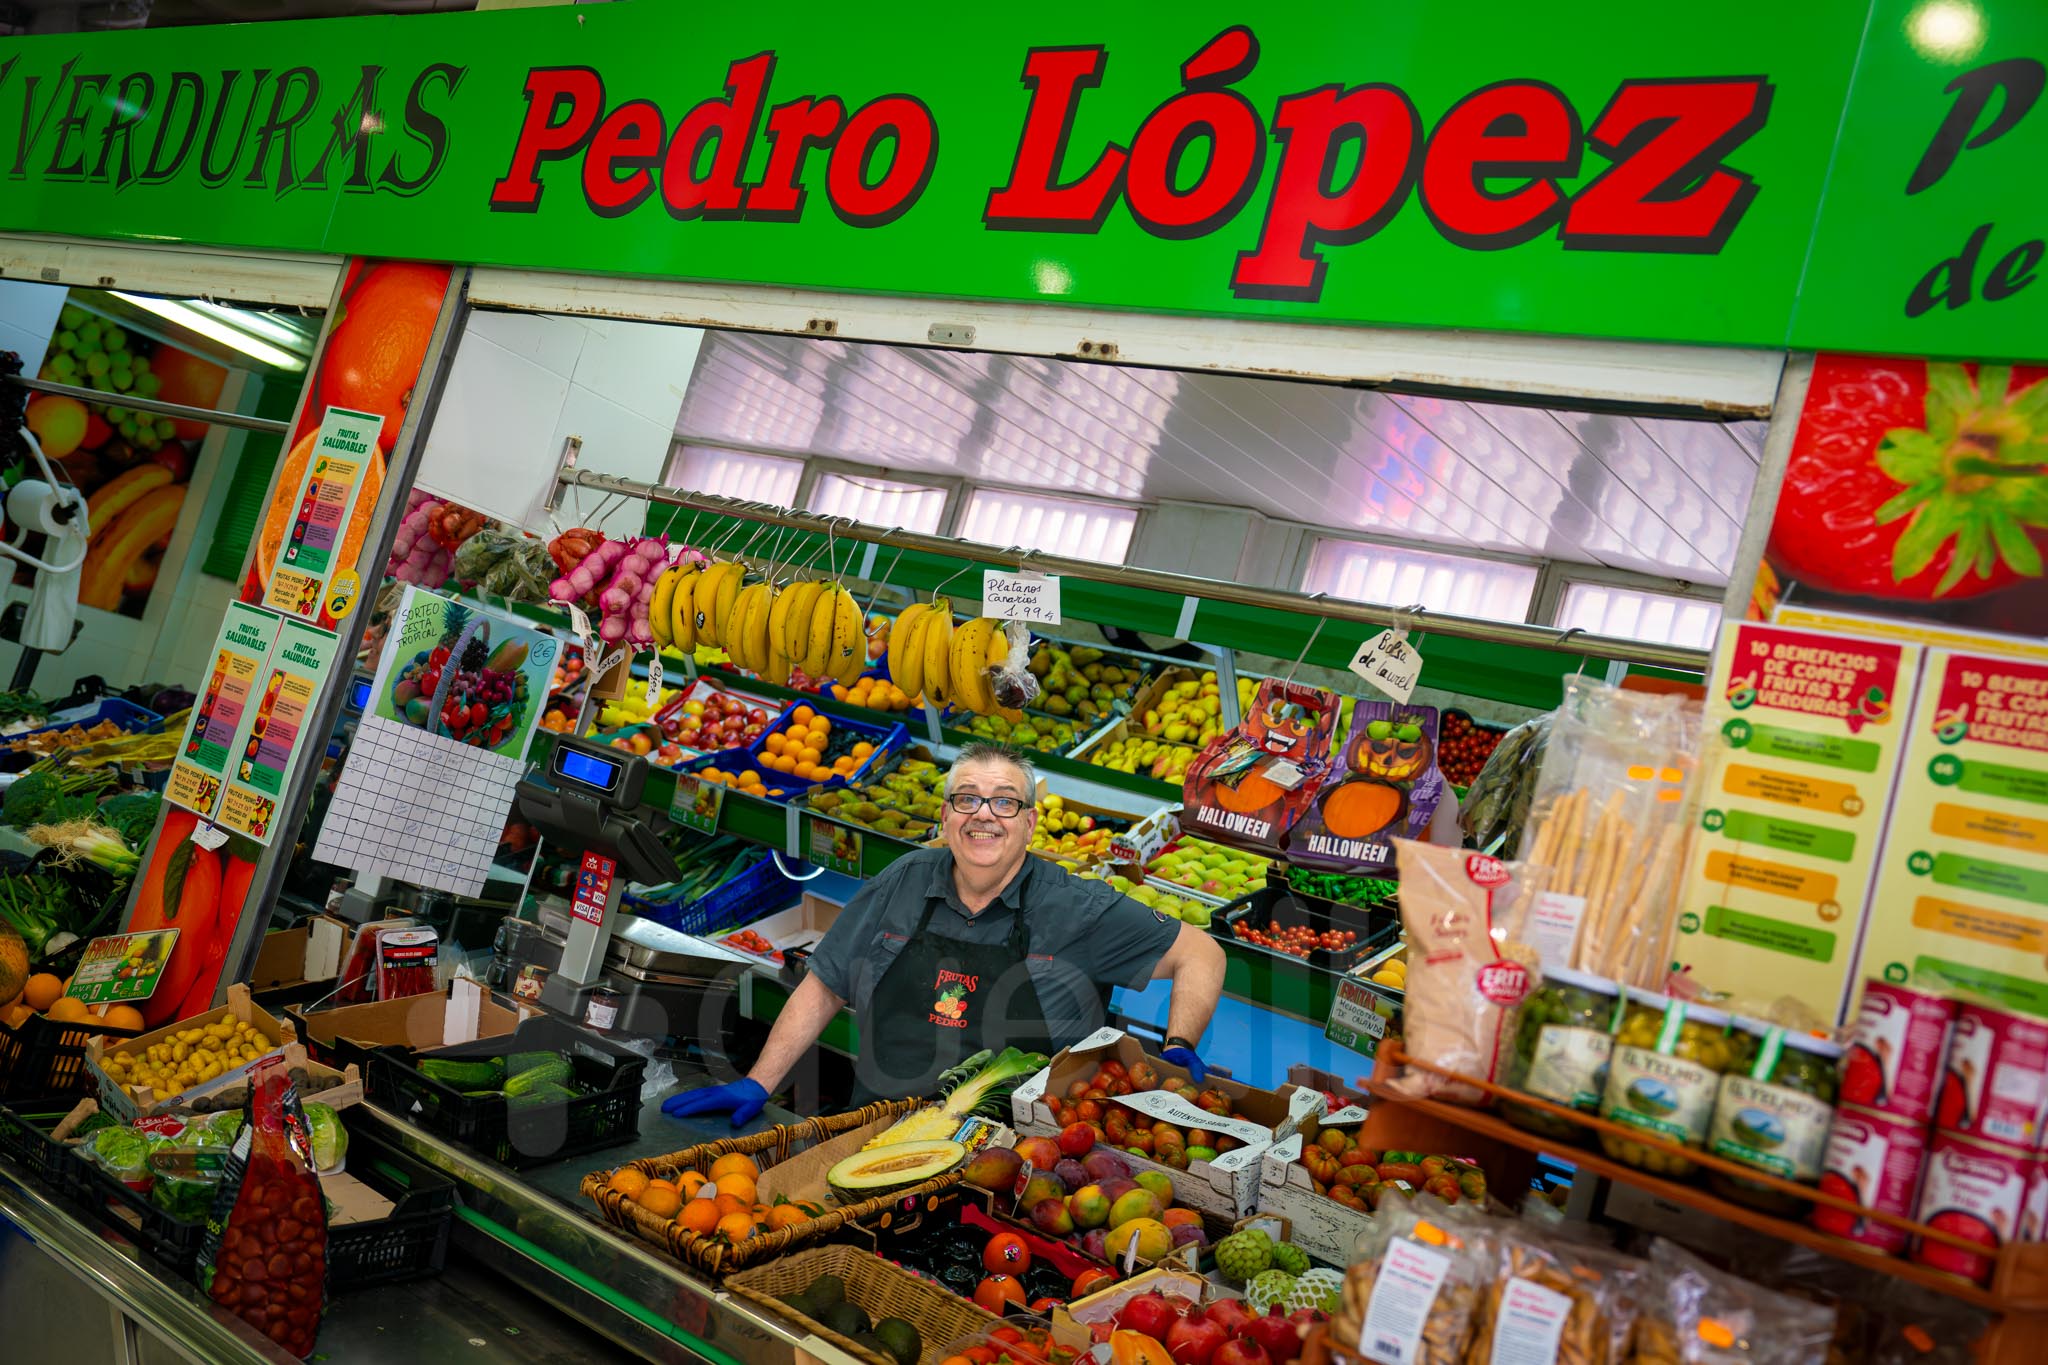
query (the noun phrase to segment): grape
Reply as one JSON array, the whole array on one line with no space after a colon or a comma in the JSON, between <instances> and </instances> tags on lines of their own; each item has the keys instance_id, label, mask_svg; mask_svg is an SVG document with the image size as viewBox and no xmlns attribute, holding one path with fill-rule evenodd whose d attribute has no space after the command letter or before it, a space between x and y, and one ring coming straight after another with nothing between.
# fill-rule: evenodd
<instances>
[{"instance_id":1,"label":"grape","mask_svg":"<svg viewBox=\"0 0 2048 1365\"><path fill-rule=\"evenodd\" d=\"M97 349L103 333L103 325L98 318L89 318L76 329L80 344L91 349Z\"/></svg>"},{"instance_id":2,"label":"grape","mask_svg":"<svg viewBox=\"0 0 2048 1365\"><path fill-rule=\"evenodd\" d=\"M137 354L132 361L132 369L138 378L148 374L151 368L149 357Z\"/></svg>"},{"instance_id":3,"label":"grape","mask_svg":"<svg viewBox=\"0 0 2048 1365\"><path fill-rule=\"evenodd\" d=\"M145 428L138 433L135 443L140 449L153 452L161 448L163 442L156 436L152 430Z\"/></svg>"},{"instance_id":4,"label":"grape","mask_svg":"<svg viewBox=\"0 0 2048 1365\"><path fill-rule=\"evenodd\" d=\"M125 332L119 327L108 325L103 334L104 342L108 350L113 351L125 350L128 342L128 338Z\"/></svg>"},{"instance_id":5,"label":"grape","mask_svg":"<svg viewBox=\"0 0 2048 1365\"><path fill-rule=\"evenodd\" d=\"M154 428L156 436L160 439L167 440L174 435L176 430L174 422L167 418L157 420Z\"/></svg>"},{"instance_id":6,"label":"grape","mask_svg":"<svg viewBox=\"0 0 2048 1365\"><path fill-rule=\"evenodd\" d=\"M162 386L162 379L153 373L137 372L135 392L146 398L153 398L157 396Z\"/></svg>"},{"instance_id":7,"label":"grape","mask_svg":"<svg viewBox=\"0 0 2048 1365\"><path fill-rule=\"evenodd\" d=\"M118 391L126 392L132 388L134 381L132 371L125 369L116 369L111 372L110 380L114 388Z\"/></svg>"},{"instance_id":8,"label":"grape","mask_svg":"<svg viewBox=\"0 0 2048 1365\"><path fill-rule=\"evenodd\" d=\"M121 420L117 425L118 429L123 436L131 441L135 440L140 430L139 425L132 416Z\"/></svg>"},{"instance_id":9,"label":"grape","mask_svg":"<svg viewBox=\"0 0 2048 1365\"><path fill-rule=\"evenodd\" d=\"M75 332L68 330L58 331L53 338L53 345L60 351L68 352L74 349L78 342L78 338Z\"/></svg>"},{"instance_id":10,"label":"grape","mask_svg":"<svg viewBox=\"0 0 2048 1365\"><path fill-rule=\"evenodd\" d=\"M96 378L104 377L108 372L110 367L107 357L102 353L96 351L88 355L86 365L87 373Z\"/></svg>"},{"instance_id":11,"label":"grape","mask_svg":"<svg viewBox=\"0 0 2048 1365\"><path fill-rule=\"evenodd\" d=\"M67 329L75 329L82 325L90 316L85 310L75 305L67 304L61 309L60 320L61 326Z\"/></svg>"},{"instance_id":12,"label":"grape","mask_svg":"<svg viewBox=\"0 0 2048 1365\"><path fill-rule=\"evenodd\" d=\"M104 418L109 422L117 425L130 416L128 409L118 406L108 405L104 410Z\"/></svg>"},{"instance_id":13,"label":"grape","mask_svg":"<svg viewBox=\"0 0 2048 1365\"><path fill-rule=\"evenodd\" d=\"M62 382L73 382L79 371L78 363L72 355L60 352L49 359L51 372Z\"/></svg>"}]
</instances>

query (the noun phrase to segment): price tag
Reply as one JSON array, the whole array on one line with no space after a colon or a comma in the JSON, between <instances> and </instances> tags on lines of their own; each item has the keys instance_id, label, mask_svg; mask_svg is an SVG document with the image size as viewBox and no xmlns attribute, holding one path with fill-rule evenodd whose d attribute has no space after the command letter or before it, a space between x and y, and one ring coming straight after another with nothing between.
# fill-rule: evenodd
<instances>
[{"instance_id":1,"label":"price tag","mask_svg":"<svg viewBox=\"0 0 2048 1365\"><path fill-rule=\"evenodd\" d=\"M1377 1046L1387 1032L1392 1005L1354 979L1347 978L1339 982L1326 1023L1325 1038L1368 1057L1376 1055Z\"/></svg>"},{"instance_id":2,"label":"price tag","mask_svg":"<svg viewBox=\"0 0 2048 1365\"><path fill-rule=\"evenodd\" d=\"M1062 622L1060 580L1057 576L1034 574L1012 574L989 570L983 574L982 614L988 617L1056 625Z\"/></svg>"},{"instance_id":3,"label":"price tag","mask_svg":"<svg viewBox=\"0 0 2048 1365\"><path fill-rule=\"evenodd\" d=\"M216 851L225 845L230 837L227 831L209 823L202 822L191 835L192 842L208 851Z\"/></svg>"},{"instance_id":4,"label":"price tag","mask_svg":"<svg viewBox=\"0 0 2048 1365\"><path fill-rule=\"evenodd\" d=\"M76 968L68 994L88 1004L146 1000L154 993L161 979L180 931L172 928L100 937L88 943Z\"/></svg>"},{"instance_id":5,"label":"price tag","mask_svg":"<svg viewBox=\"0 0 2048 1365\"><path fill-rule=\"evenodd\" d=\"M1576 941L1586 908L1586 900L1582 897L1547 891L1536 897L1531 913L1528 938L1537 950L1545 971L1570 968Z\"/></svg>"},{"instance_id":6,"label":"price tag","mask_svg":"<svg viewBox=\"0 0 2048 1365\"><path fill-rule=\"evenodd\" d=\"M815 865L857 877L861 875L862 853L862 835L860 831L819 817L810 817L809 822L806 857Z\"/></svg>"},{"instance_id":7,"label":"price tag","mask_svg":"<svg viewBox=\"0 0 2048 1365\"><path fill-rule=\"evenodd\" d=\"M1299 786L1304 777L1301 769L1290 761L1282 759L1268 765L1263 775L1269 780L1284 790L1292 790Z\"/></svg>"},{"instance_id":8,"label":"price tag","mask_svg":"<svg viewBox=\"0 0 2048 1365\"><path fill-rule=\"evenodd\" d=\"M626 657L624 649L616 649L604 656L597 667L595 675L599 680L610 674Z\"/></svg>"},{"instance_id":9,"label":"price tag","mask_svg":"<svg viewBox=\"0 0 2048 1365\"><path fill-rule=\"evenodd\" d=\"M1364 644L1348 666L1350 670L1397 702L1406 702L1413 693L1423 666L1423 658L1414 647L1408 644L1406 631L1396 628L1388 628Z\"/></svg>"},{"instance_id":10,"label":"price tag","mask_svg":"<svg viewBox=\"0 0 2048 1365\"><path fill-rule=\"evenodd\" d=\"M656 708L663 688L663 667L660 653L657 649L651 657L644 697L645 703L650 712Z\"/></svg>"},{"instance_id":11,"label":"price tag","mask_svg":"<svg viewBox=\"0 0 2048 1365\"><path fill-rule=\"evenodd\" d=\"M716 834L725 788L722 783L703 780L697 773L678 773L669 810L670 819L679 826L710 834Z\"/></svg>"},{"instance_id":12,"label":"price tag","mask_svg":"<svg viewBox=\"0 0 2048 1365\"><path fill-rule=\"evenodd\" d=\"M567 604L573 633L578 637L586 654L589 652L591 639L593 633L588 616L578 604L571 602Z\"/></svg>"},{"instance_id":13,"label":"price tag","mask_svg":"<svg viewBox=\"0 0 2048 1365\"><path fill-rule=\"evenodd\" d=\"M1357 1351L1368 1359L1381 1365L1414 1365L1432 1305L1451 1266L1450 1259L1442 1253L1405 1238L1392 1243L1384 1257L1360 1331Z\"/></svg>"}]
</instances>

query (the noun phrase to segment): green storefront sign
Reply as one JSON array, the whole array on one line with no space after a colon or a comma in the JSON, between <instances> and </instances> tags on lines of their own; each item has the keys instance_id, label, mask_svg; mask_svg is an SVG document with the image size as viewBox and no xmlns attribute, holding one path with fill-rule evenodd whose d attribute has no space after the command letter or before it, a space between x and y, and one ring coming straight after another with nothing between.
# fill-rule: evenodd
<instances>
[{"instance_id":1,"label":"green storefront sign","mask_svg":"<svg viewBox=\"0 0 2048 1365\"><path fill-rule=\"evenodd\" d=\"M2048 15L2029 0L1818 0L1627 15L1590 30L1555 9L1496 0L1265 14L1234 7L1034 7L927 18L829 7L714 10L636 3L39 38L0 44L0 229L872 292L1361 324L1478 328L1687 342L2048 358L2039 275L2048 211L2035 174L2048 150L2048 104L2040 100Z\"/></svg>"}]
</instances>

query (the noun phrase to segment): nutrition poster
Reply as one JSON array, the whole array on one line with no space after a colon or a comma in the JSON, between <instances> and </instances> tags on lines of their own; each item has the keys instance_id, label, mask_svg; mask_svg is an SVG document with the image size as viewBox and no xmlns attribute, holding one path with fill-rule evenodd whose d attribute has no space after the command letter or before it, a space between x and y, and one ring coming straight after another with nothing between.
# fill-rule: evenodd
<instances>
[{"instance_id":1,"label":"nutrition poster","mask_svg":"<svg viewBox=\"0 0 2048 1365\"><path fill-rule=\"evenodd\" d=\"M212 819L237 752L236 740L282 623L276 615L241 603L230 603L215 641L210 672L196 701L166 785L165 796L172 803Z\"/></svg>"},{"instance_id":2,"label":"nutrition poster","mask_svg":"<svg viewBox=\"0 0 2048 1365\"><path fill-rule=\"evenodd\" d=\"M1955 989L2018 1012L2048 1016L2048 665L1936 648L1929 653L1885 844L1880 881L1856 981L1872 976L1933 990Z\"/></svg>"},{"instance_id":3,"label":"nutrition poster","mask_svg":"<svg viewBox=\"0 0 2048 1365\"><path fill-rule=\"evenodd\" d=\"M378 415L329 406L325 413L294 499L296 509L265 591L263 605L302 620L318 620L327 595L328 579L341 567L336 561L371 459L376 455L383 418Z\"/></svg>"},{"instance_id":4,"label":"nutrition poster","mask_svg":"<svg viewBox=\"0 0 2048 1365\"><path fill-rule=\"evenodd\" d=\"M1826 1014L1845 1003L1852 957L1868 903L1885 813L1898 765L1920 652L1916 645L1734 621L1724 626L1707 697L1699 829L1682 892L1674 958L1710 989L1732 992L1750 1006L1792 995Z\"/></svg>"},{"instance_id":5,"label":"nutrition poster","mask_svg":"<svg viewBox=\"0 0 2048 1365\"><path fill-rule=\"evenodd\" d=\"M264 683L240 737L234 768L222 797L217 823L265 844L269 842L275 815L294 770L307 754L324 752L325 745L307 731L323 679L333 663L339 643L335 636L295 621L284 622L263 673Z\"/></svg>"}]
</instances>

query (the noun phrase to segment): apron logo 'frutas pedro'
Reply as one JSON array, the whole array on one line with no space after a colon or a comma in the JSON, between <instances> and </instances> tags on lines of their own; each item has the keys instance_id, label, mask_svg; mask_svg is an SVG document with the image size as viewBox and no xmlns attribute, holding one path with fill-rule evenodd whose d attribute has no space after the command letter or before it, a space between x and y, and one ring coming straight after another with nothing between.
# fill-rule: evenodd
<instances>
[{"instance_id":1,"label":"apron logo 'frutas pedro'","mask_svg":"<svg viewBox=\"0 0 2048 1365\"><path fill-rule=\"evenodd\" d=\"M1362 242L1387 226L1417 190L1421 211L1450 243L1478 251L1514 246L1555 230L1566 249L1714 254L1727 242L1760 187L1727 159L1764 126L1774 87L1762 76L1624 79L1588 126L1559 89L1535 79L1501 81L1465 96L1428 128L1409 94L1390 84L1327 84L1260 107L1234 87L1255 71L1261 49L1251 29L1235 25L1208 42L1181 67L1181 85L1121 141L1086 150L1070 146L1082 99L1103 83L1111 54L1103 45L1030 49L1020 79L1030 93L1007 178L988 193L983 223L990 230L1096 234L1121 200L1145 232L1174 241L1208 236L1237 224L1259 191L1268 156L1277 158L1256 234L1237 258L1229 284L1238 297L1317 300L1328 263L1321 248ZM819 162L830 210L852 226L883 227L912 209L933 177L942 136L934 112L913 94L883 94L856 108L832 94L771 99L776 54L767 51L730 64L723 94L699 102L671 126L652 100L614 97L592 67L533 68L525 81L526 113L488 206L499 212L537 212L547 191L539 176L549 162L573 161L584 203L602 217L624 216L656 196L675 219L800 221ZM1574 190L1588 147L1608 164ZM765 160L751 156L756 136L768 141Z\"/></svg>"}]
</instances>

